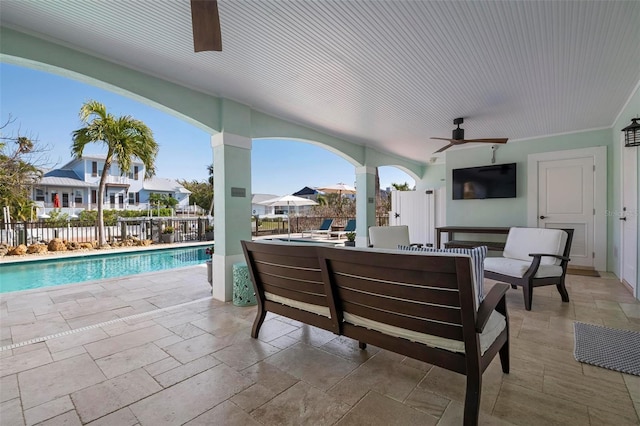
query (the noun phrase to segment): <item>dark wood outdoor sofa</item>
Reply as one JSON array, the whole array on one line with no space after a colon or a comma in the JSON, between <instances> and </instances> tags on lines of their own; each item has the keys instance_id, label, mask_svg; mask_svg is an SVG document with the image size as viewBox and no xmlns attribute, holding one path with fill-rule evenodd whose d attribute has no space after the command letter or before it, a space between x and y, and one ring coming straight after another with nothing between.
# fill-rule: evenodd
<instances>
[{"instance_id":1,"label":"dark wood outdoor sofa","mask_svg":"<svg viewBox=\"0 0 640 426\"><path fill-rule=\"evenodd\" d=\"M258 300L258 311L251 335L256 339L267 311L278 314L358 340L362 350L369 344L466 375L467 379L464 418L464 425L476 425L478 420L483 373L495 356L499 354L503 372L509 373L509 328L505 297L509 285L496 283L477 309L471 259L465 255L406 252L370 249L333 248L304 245L289 245L242 241L243 247Z\"/></svg>"}]
</instances>

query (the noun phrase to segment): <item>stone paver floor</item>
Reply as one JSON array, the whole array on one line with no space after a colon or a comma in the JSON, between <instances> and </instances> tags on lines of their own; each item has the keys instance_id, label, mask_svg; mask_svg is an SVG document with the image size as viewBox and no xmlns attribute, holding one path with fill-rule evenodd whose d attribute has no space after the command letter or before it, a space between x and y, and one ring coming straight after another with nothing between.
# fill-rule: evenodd
<instances>
[{"instance_id":1,"label":"stone paver floor","mask_svg":"<svg viewBox=\"0 0 640 426\"><path fill-rule=\"evenodd\" d=\"M392 425L461 425L465 377L370 346L362 352L355 341L278 316L268 315L258 340L249 337L256 307L238 307L211 299L204 266L24 292L0 295L0 425L208 425ZM570 303L563 303L553 286L534 290L533 311L524 311L521 291L509 290L508 297L511 325L511 374L504 376L496 359L484 374L480 424L555 425L638 425L640 408L640 378L578 363L573 357L573 321L579 321L640 331L640 304L615 279L569 276Z\"/></svg>"}]
</instances>

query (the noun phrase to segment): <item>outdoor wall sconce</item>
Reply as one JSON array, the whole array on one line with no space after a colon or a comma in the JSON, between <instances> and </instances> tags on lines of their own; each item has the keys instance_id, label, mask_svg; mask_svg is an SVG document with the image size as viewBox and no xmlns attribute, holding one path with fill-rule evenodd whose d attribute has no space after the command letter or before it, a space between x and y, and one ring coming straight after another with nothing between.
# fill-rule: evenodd
<instances>
[{"instance_id":1,"label":"outdoor wall sconce","mask_svg":"<svg viewBox=\"0 0 640 426\"><path fill-rule=\"evenodd\" d=\"M640 146L640 124L637 122L640 118L631 118L632 123L630 125L622 129L625 136L625 147Z\"/></svg>"}]
</instances>

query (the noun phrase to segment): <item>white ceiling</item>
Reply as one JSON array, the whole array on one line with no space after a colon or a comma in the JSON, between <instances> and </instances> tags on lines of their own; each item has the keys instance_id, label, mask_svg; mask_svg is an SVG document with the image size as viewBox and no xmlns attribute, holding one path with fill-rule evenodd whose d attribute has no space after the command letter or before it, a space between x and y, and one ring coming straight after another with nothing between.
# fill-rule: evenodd
<instances>
[{"instance_id":1,"label":"white ceiling","mask_svg":"<svg viewBox=\"0 0 640 426\"><path fill-rule=\"evenodd\" d=\"M507 137L513 140L610 126L640 80L640 1L421 1L382 0L262 1L218 0L224 51L193 53L189 1L96 0L52 1L1 0L0 23L206 93L239 101L256 109L362 144L425 162L445 141L429 141L430 136L450 137L454 117L463 116L467 138Z\"/></svg>"}]
</instances>

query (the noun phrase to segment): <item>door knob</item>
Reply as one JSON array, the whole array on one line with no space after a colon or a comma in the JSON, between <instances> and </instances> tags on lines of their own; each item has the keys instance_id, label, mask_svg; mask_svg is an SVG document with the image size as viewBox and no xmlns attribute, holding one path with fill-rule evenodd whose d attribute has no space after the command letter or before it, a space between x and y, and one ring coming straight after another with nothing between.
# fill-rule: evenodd
<instances>
[{"instance_id":1,"label":"door knob","mask_svg":"<svg viewBox=\"0 0 640 426\"><path fill-rule=\"evenodd\" d=\"M545 219L547 217L543 215L542 215L538 217L541 219Z\"/></svg>"},{"instance_id":2,"label":"door knob","mask_svg":"<svg viewBox=\"0 0 640 426\"><path fill-rule=\"evenodd\" d=\"M626 217L622 217L618 219L621 220L625 221L628 219Z\"/></svg>"}]
</instances>

